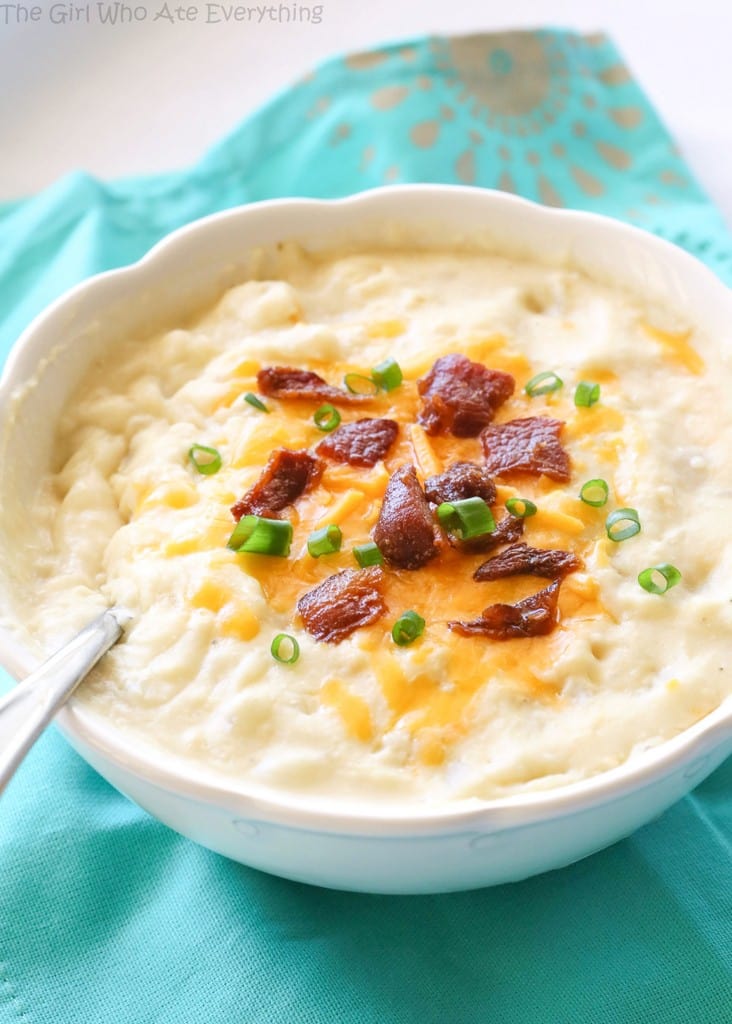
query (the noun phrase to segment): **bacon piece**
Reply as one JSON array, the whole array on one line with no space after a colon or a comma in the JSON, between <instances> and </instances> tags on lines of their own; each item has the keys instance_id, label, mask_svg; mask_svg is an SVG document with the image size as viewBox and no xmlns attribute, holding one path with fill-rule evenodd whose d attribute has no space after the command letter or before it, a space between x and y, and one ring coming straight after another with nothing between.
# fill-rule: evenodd
<instances>
[{"instance_id":1,"label":"bacon piece","mask_svg":"<svg viewBox=\"0 0 732 1024\"><path fill-rule=\"evenodd\" d=\"M380 567L372 567L362 570L345 570L329 577L298 600L297 607L307 630L316 640L332 643L339 643L357 629L378 619L387 609L381 593L384 574Z\"/></svg>"},{"instance_id":2,"label":"bacon piece","mask_svg":"<svg viewBox=\"0 0 732 1024\"><path fill-rule=\"evenodd\" d=\"M371 396L355 394L328 384L323 378L313 372L290 367L267 367L260 370L257 375L258 387L263 394L280 399L310 399L344 405L354 405L370 400Z\"/></svg>"},{"instance_id":3,"label":"bacon piece","mask_svg":"<svg viewBox=\"0 0 732 1024\"><path fill-rule=\"evenodd\" d=\"M387 562L396 567L407 569L418 569L438 554L435 529L429 505L416 476L416 471L413 465L406 464L399 467L392 476L387 486L378 520L374 529L373 537Z\"/></svg>"},{"instance_id":4,"label":"bacon piece","mask_svg":"<svg viewBox=\"0 0 732 1024\"><path fill-rule=\"evenodd\" d=\"M504 544L511 544L517 541L523 535L524 525L524 518L507 515L497 524L493 532L477 536L464 541L457 542L460 547L475 552L485 553L494 550ZM453 538L449 537L450 542L454 544Z\"/></svg>"},{"instance_id":5,"label":"bacon piece","mask_svg":"<svg viewBox=\"0 0 732 1024\"><path fill-rule=\"evenodd\" d=\"M513 376L502 371L492 370L459 354L440 357L426 376L416 383L423 402L418 420L428 434L433 435L442 432L449 432L458 437L475 437L492 420L498 407L513 394L515 383Z\"/></svg>"},{"instance_id":6,"label":"bacon piece","mask_svg":"<svg viewBox=\"0 0 732 1024\"><path fill-rule=\"evenodd\" d=\"M582 568L582 562L576 555L568 551L553 549L536 549L524 543L514 544L498 555L484 562L473 574L473 578L478 581L489 581L516 575L527 574L554 579L561 579L569 573Z\"/></svg>"},{"instance_id":7,"label":"bacon piece","mask_svg":"<svg viewBox=\"0 0 732 1024\"><path fill-rule=\"evenodd\" d=\"M354 422L341 424L335 431L318 444L317 451L339 462L344 462L357 466L371 467L384 458L398 435L398 424L390 419L361 419Z\"/></svg>"},{"instance_id":8,"label":"bacon piece","mask_svg":"<svg viewBox=\"0 0 732 1024\"><path fill-rule=\"evenodd\" d=\"M473 497L481 497L489 506L496 500L496 489L492 480L483 468L473 462L456 462L441 474L428 478L425 483L425 494L429 501L437 505L443 502L452 502Z\"/></svg>"},{"instance_id":9,"label":"bacon piece","mask_svg":"<svg viewBox=\"0 0 732 1024\"><path fill-rule=\"evenodd\" d=\"M307 489L317 482L322 474L323 466L321 461L309 452L304 450L294 451L283 448L272 453L258 480L242 498L231 507L231 512L237 522L246 514L260 515L269 518L279 518L278 513L291 504Z\"/></svg>"},{"instance_id":10,"label":"bacon piece","mask_svg":"<svg viewBox=\"0 0 732 1024\"><path fill-rule=\"evenodd\" d=\"M517 471L535 474L545 474L556 481L567 482L570 478L570 463L568 454L562 446L559 438L564 422L547 417L528 417L486 427L481 434L487 472L496 475Z\"/></svg>"},{"instance_id":11,"label":"bacon piece","mask_svg":"<svg viewBox=\"0 0 732 1024\"><path fill-rule=\"evenodd\" d=\"M452 630L465 636L484 636L496 640L506 640L516 638L527 638L549 634L558 622L558 601L560 581L556 580L546 588L514 605L504 604L494 604L485 609L478 619L466 622L460 621L450 621L447 626Z\"/></svg>"}]
</instances>

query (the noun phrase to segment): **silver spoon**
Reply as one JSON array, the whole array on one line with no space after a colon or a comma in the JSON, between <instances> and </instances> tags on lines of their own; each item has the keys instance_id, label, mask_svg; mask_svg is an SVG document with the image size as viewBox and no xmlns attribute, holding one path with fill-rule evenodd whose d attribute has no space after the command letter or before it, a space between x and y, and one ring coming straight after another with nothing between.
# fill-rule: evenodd
<instances>
[{"instance_id":1,"label":"silver spoon","mask_svg":"<svg viewBox=\"0 0 732 1024\"><path fill-rule=\"evenodd\" d=\"M125 611L116 608L108 610L94 620L22 682L0 700L0 795L34 743L79 684L103 656L122 636L124 627L132 617Z\"/></svg>"}]
</instances>

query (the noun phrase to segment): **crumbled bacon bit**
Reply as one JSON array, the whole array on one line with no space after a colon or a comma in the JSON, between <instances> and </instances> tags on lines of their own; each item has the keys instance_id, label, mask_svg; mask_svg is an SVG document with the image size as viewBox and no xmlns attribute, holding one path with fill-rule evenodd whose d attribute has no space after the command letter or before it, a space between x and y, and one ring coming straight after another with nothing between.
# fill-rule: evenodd
<instances>
[{"instance_id":1,"label":"crumbled bacon bit","mask_svg":"<svg viewBox=\"0 0 732 1024\"><path fill-rule=\"evenodd\" d=\"M291 504L320 478L323 468L322 462L306 450L294 451L283 448L272 453L258 480L242 498L231 507L231 512L237 523L244 514L259 515L268 518L279 518L278 513Z\"/></svg>"},{"instance_id":2,"label":"crumbled bacon bit","mask_svg":"<svg viewBox=\"0 0 732 1024\"><path fill-rule=\"evenodd\" d=\"M546 475L560 482L567 482L570 478L570 463L568 454L562 446L559 438L564 422L547 417L528 417L486 427L480 435L486 461L486 469L490 474L499 475L515 471Z\"/></svg>"},{"instance_id":3,"label":"crumbled bacon bit","mask_svg":"<svg viewBox=\"0 0 732 1024\"><path fill-rule=\"evenodd\" d=\"M514 377L504 372L490 369L459 354L453 354L439 358L426 376L416 383L424 404L417 418L428 434L433 435L442 432L449 432L458 437L476 437L484 426L492 421L498 407L512 395L515 387Z\"/></svg>"},{"instance_id":4,"label":"crumbled bacon bit","mask_svg":"<svg viewBox=\"0 0 732 1024\"><path fill-rule=\"evenodd\" d=\"M345 570L331 576L301 597L297 603L297 609L303 620L306 629L316 640L332 643L339 643L357 629L377 620L387 609L381 593L384 574L381 568L373 567L362 570Z\"/></svg>"},{"instance_id":5,"label":"crumbled bacon bit","mask_svg":"<svg viewBox=\"0 0 732 1024\"><path fill-rule=\"evenodd\" d=\"M581 568L583 563L576 555L568 551L553 549L535 549L524 543L518 543L486 561L474 572L473 578L478 581L489 581L521 574L529 574L559 580L568 574Z\"/></svg>"},{"instance_id":6,"label":"crumbled bacon bit","mask_svg":"<svg viewBox=\"0 0 732 1024\"><path fill-rule=\"evenodd\" d=\"M341 424L335 431L318 444L317 451L339 462L344 462L357 466L371 467L384 458L398 435L398 424L390 419L362 419L354 422Z\"/></svg>"},{"instance_id":7,"label":"crumbled bacon bit","mask_svg":"<svg viewBox=\"0 0 732 1024\"><path fill-rule=\"evenodd\" d=\"M263 394L279 399L310 399L344 405L354 405L370 400L371 396L355 394L328 384L324 379L314 372L290 367L268 367L260 370L257 375L258 387Z\"/></svg>"},{"instance_id":8,"label":"crumbled bacon bit","mask_svg":"<svg viewBox=\"0 0 732 1024\"><path fill-rule=\"evenodd\" d=\"M482 612L480 618L468 622L458 621L448 621L448 628L465 636L484 636L496 640L507 640L515 638L527 638L549 634L558 622L558 601L560 581L556 580L546 588L514 605L504 604L493 604Z\"/></svg>"},{"instance_id":9,"label":"crumbled bacon bit","mask_svg":"<svg viewBox=\"0 0 732 1024\"><path fill-rule=\"evenodd\" d=\"M477 536L466 541L458 542L464 547L474 552L486 553L494 550L504 544L511 544L517 541L523 535L524 525L524 518L507 515L498 522L494 532Z\"/></svg>"},{"instance_id":10,"label":"crumbled bacon bit","mask_svg":"<svg viewBox=\"0 0 732 1024\"><path fill-rule=\"evenodd\" d=\"M434 523L428 502L417 479L415 467L407 464L399 467L392 476L387 486L378 520L373 533L373 537L386 561L396 567L407 569L418 569L438 554Z\"/></svg>"},{"instance_id":11,"label":"crumbled bacon bit","mask_svg":"<svg viewBox=\"0 0 732 1024\"><path fill-rule=\"evenodd\" d=\"M496 488L491 478L481 466L471 462L457 462L448 467L443 473L428 478L425 483L425 494L428 500L437 505L444 502L452 502L473 497L481 497L489 506L496 500Z\"/></svg>"}]
</instances>

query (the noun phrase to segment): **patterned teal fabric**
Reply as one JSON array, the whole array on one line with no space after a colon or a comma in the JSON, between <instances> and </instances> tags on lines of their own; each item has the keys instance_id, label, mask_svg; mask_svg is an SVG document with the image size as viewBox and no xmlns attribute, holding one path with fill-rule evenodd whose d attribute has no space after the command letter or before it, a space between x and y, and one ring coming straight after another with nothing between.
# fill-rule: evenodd
<instances>
[{"instance_id":1,"label":"patterned teal fabric","mask_svg":"<svg viewBox=\"0 0 732 1024\"><path fill-rule=\"evenodd\" d=\"M395 898L334 893L279 880L224 860L166 830L111 789L51 731L38 745L0 803L0 1024L492 1024L730 1024L732 1018L732 764L728 764L665 815L623 842L572 867L511 886L451 896ZM732 282L732 239L608 39L543 31L418 40L329 62L252 116L187 172L105 184L77 172L32 199L0 205L0 355L32 317L60 292L89 274L135 260L165 233L195 217L243 202L281 195L336 196L398 180L461 182L513 190L541 201L602 211L643 225L684 245Z\"/></svg>"}]
</instances>

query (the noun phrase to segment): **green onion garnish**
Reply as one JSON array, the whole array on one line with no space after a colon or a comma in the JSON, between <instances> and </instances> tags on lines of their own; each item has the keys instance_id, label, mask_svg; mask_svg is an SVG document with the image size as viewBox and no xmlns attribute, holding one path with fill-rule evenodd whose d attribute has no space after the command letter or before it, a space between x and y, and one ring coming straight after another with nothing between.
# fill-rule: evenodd
<instances>
[{"instance_id":1,"label":"green onion garnish","mask_svg":"<svg viewBox=\"0 0 732 1024\"><path fill-rule=\"evenodd\" d=\"M188 457L199 473L206 475L212 475L218 472L222 465L222 459L220 453L215 448L194 444L189 450Z\"/></svg>"},{"instance_id":2,"label":"green onion garnish","mask_svg":"<svg viewBox=\"0 0 732 1024\"><path fill-rule=\"evenodd\" d=\"M525 391L529 397L535 397L559 390L564 385L562 380L554 371L544 371L534 376L525 386Z\"/></svg>"},{"instance_id":3,"label":"green onion garnish","mask_svg":"<svg viewBox=\"0 0 732 1024\"><path fill-rule=\"evenodd\" d=\"M325 555L336 553L340 550L342 541L342 531L337 525L332 524L317 530L310 534L307 543L308 552L314 559Z\"/></svg>"},{"instance_id":4,"label":"green onion garnish","mask_svg":"<svg viewBox=\"0 0 732 1024\"><path fill-rule=\"evenodd\" d=\"M485 501L478 496L451 502L444 502L438 506L437 513L438 519L445 530L455 533L460 539L464 540L490 533L495 530L495 522L490 509Z\"/></svg>"},{"instance_id":5,"label":"green onion garnish","mask_svg":"<svg viewBox=\"0 0 732 1024\"><path fill-rule=\"evenodd\" d=\"M600 397L600 385L597 383L582 381L577 386L575 391L574 402L577 407L590 407L597 403Z\"/></svg>"},{"instance_id":6,"label":"green onion garnish","mask_svg":"<svg viewBox=\"0 0 732 1024\"><path fill-rule=\"evenodd\" d=\"M337 409L330 403L325 403L317 409L313 417L316 427L323 432L331 432L341 423L341 416Z\"/></svg>"},{"instance_id":7,"label":"green onion garnish","mask_svg":"<svg viewBox=\"0 0 732 1024\"><path fill-rule=\"evenodd\" d=\"M607 534L610 540L617 542L627 539L637 534L641 531L641 526L637 510L630 508L621 508L611 513L607 518L605 523Z\"/></svg>"},{"instance_id":8,"label":"green onion garnish","mask_svg":"<svg viewBox=\"0 0 732 1024\"><path fill-rule=\"evenodd\" d=\"M249 392L244 396L244 400L253 407L262 412L269 414L270 412L269 408L264 404L258 396L251 392Z\"/></svg>"},{"instance_id":9,"label":"green onion garnish","mask_svg":"<svg viewBox=\"0 0 732 1024\"><path fill-rule=\"evenodd\" d=\"M344 378L344 384L349 392L359 395L368 396L373 396L377 394L379 390L379 386L373 378L357 373L347 373Z\"/></svg>"},{"instance_id":10,"label":"green onion garnish","mask_svg":"<svg viewBox=\"0 0 732 1024\"><path fill-rule=\"evenodd\" d=\"M597 478L588 481L582 486L579 495L580 499L585 503L592 507L602 507L607 503L609 495L609 488L607 482L603 479Z\"/></svg>"},{"instance_id":11,"label":"green onion garnish","mask_svg":"<svg viewBox=\"0 0 732 1024\"><path fill-rule=\"evenodd\" d=\"M283 664L294 664L298 660L300 652L299 644L295 637L284 633L280 633L274 637L270 648L273 658L277 661ZM280 653L283 643L286 651L289 647L291 652L288 658L284 656Z\"/></svg>"},{"instance_id":12,"label":"green onion garnish","mask_svg":"<svg viewBox=\"0 0 732 1024\"><path fill-rule=\"evenodd\" d=\"M384 561L382 553L375 542L369 542L362 545L355 545L352 550L355 558L361 568L377 565L381 565Z\"/></svg>"},{"instance_id":13,"label":"green onion garnish","mask_svg":"<svg viewBox=\"0 0 732 1024\"><path fill-rule=\"evenodd\" d=\"M396 360L390 358L385 360L372 369L372 380L382 389L387 392L393 390L401 384L403 379L402 371Z\"/></svg>"},{"instance_id":14,"label":"green onion garnish","mask_svg":"<svg viewBox=\"0 0 732 1024\"><path fill-rule=\"evenodd\" d=\"M652 594L662 595L681 581L681 572L674 566L667 562L644 569L638 576L638 582L643 589ZM663 583L658 582L658 576L662 579Z\"/></svg>"},{"instance_id":15,"label":"green onion garnish","mask_svg":"<svg viewBox=\"0 0 732 1024\"><path fill-rule=\"evenodd\" d=\"M292 524L286 520L275 520L253 515L247 515L242 517L228 540L227 547L240 553L242 552L284 557L289 555L293 532Z\"/></svg>"},{"instance_id":16,"label":"green onion garnish","mask_svg":"<svg viewBox=\"0 0 732 1024\"><path fill-rule=\"evenodd\" d=\"M425 620L417 613L410 610L401 615L392 628L392 637L395 643L399 646L407 646L424 633L425 625Z\"/></svg>"},{"instance_id":17,"label":"green onion garnish","mask_svg":"<svg viewBox=\"0 0 732 1024\"><path fill-rule=\"evenodd\" d=\"M517 518L526 518L537 514L537 506L529 500L517 497L511 497L506 502L506 508L509 514Z\"/></svg>"}]
</instances>

